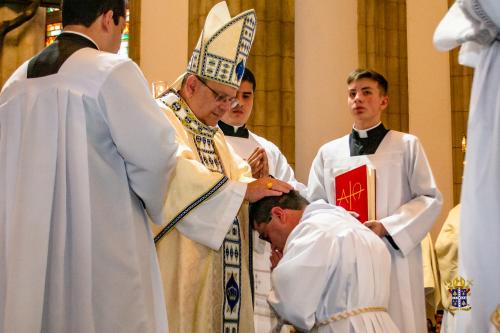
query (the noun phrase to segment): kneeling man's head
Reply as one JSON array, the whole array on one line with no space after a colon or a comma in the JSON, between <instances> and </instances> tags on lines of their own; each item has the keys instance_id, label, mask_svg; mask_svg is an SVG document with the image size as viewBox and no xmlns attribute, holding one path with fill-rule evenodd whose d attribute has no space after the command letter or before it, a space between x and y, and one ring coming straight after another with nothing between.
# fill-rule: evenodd
<instances>
[{"instance_id":1,"label":"kneeling man's head","mask_svg":"<svg viewBox=\"0 0 500 333\"><path fill-rule=\"evenodd\" d=\"M260 238L271 243L274 248L283 251L288 236L299 222L305 208L310 203L296 191L291 191L280 196L274 196L266 197L250 205L250 221L253 223L254 229L258 231Z\"/></svg>"}]
</instances>

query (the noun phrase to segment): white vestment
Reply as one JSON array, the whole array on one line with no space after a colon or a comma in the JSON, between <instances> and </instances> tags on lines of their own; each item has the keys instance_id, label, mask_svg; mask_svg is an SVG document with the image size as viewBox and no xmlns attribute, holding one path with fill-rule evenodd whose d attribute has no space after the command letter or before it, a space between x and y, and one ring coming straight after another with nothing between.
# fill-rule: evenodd
<instances>
[{"instance_id":1,"label":"white vestment","mask_svg":"<svg viewBox=\"0 0 500 333\"><path fill-rule=\"evenodd\" d=\"M285 246L282 258L272 274L273 290L268 300L280 317L291 323L300 330L316 332L330 332L389 333L400 332L386 311L368 311L323 325L317 323L327 320L336 314L368 307L387 308L389 300L390 266L390 256L385 246L378 236L361 224L342 208L331 205L321 200L312 203L306 208L300 221L290 234Z\"/></svg>"},{"instance_id":2,"label":"white vestment","mask_svg":"<svg viewBox=\"0 0 500 333\"><path fill-rule=\"evenodd\" d=\"M236 155L227 143L221 130L202 123L177 92L169 91L158 100L167 117L175 129L178 144L177 163L167 191L165 225L153 227L160 266L165 291L170 331L177 333L217 333L222 332L241 333L254 332L252 300L249 268L249 238L248 205L244 198L248 183L253 181L249 165Z\"/></svg>"},{"instance_id":3,"label":"white vestment","mask_svg":"<svg viewBox=\"0 0 500 333\"><path fill-rule=\"evenodd\" d=\"M275 317L267 302L267 298L271 289L271 280L270 259L271 251L270 244L260 239L258 234L255 230L253 233L253 251L252 255L253 263L254 289L254 307L255 329L258 333L270 332L277 322ZM286 158L276 145L268 140L249 131L249 137L245 138L227 135L225 136L226 140L234 149L237 154L244 159L247 159L256 148L260 146L265 149L268 158L269 174L278 179L287 182L300 192L305 195L307 190L304 184L298 182L295 178L293 169L288 163Z\"/></svg>"},{"instance_id":4,"label":"white vestment","mask_svg":"<svg viewBox=\"0 0 500 333\"><path fill-rule=\"evenodd\" d=\"M461 0L454 4L435 32L434 41L436 47L442 50L448 50L461 44L459 63L475 67L471 96L467 135L467 149L461 200L461 215L458 254L460 276L472 282L471 290L468 300L471 307L471 311L456 311L455 332L483 332L500 330L500 322L495 329L491 317L496 307L500 305L500 266L496 257L500 242L500 78L500 2L496 0Z\"/></svg>"},{"instance_id":5,"label":"white vestment","mask_svg":"<svg viewBox=\"0 0 500 333\"><path fill-rule=\"evenodd\" d=\"M72 53L56 74L27 79L28 62L22 65L7 82L0 96L0 332L67 332L78 333L101 332L167 332L167 320L157 259L146 211L155 223L162 222L164 203L170 171L175 163L176 144L173 129L150 95L147 83L137 65L129 59L86 47Z\"/></svg>"},{"instance_id":6,"label":"white vestment","mask_svg":"<svg viewBox=\"0 0 500 333\"><path fill-rule=\"evenodd\" d=\"M307 190L305 185L295 179L294 172L284 155L276 145L270 141L249 131L249 138L244 138L225 135L226 140L233 148L239 156L246 160L257 147L259 146L265 149L268 160L269 174L278 179L286 182L293 186L294 189L305 195Z\"/></svg>"},{"instance_id":7,"label":"white vestment","mask_svg":"<svg viewBox=\"0 0 500 333\"><path fill-rule=\"evenodd\" d=\"M389 307L389 313L401 331L407 333L424 332L426 327L422 259L420 243L432 226L442 206L442 200L423 149L415 136L391 130L387 133L374 154L350 157L349 135L332 141L322 146L314 160L311 168L308 185L309 200L323 199L334 205L336 201L334 178L339 174L366 163L376 169L376 217L384 226L398 247L398 251L383 238L391 254L392 263L391 274L391 289Z\"/></svg>"}]
</instances>

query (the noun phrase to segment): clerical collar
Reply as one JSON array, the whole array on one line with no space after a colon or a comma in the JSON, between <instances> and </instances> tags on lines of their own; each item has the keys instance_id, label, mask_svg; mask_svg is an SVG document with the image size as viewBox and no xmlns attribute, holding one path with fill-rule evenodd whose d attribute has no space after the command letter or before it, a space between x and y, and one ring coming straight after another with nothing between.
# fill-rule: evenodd
<instances>
[{"instance_id":1,"label":"clerical collar","mask_svg":"<svg viewBox=\"0 0 500 333\"><path fill-rule=\"evenodd\" d=\"M385 128L383 124L380 123L374 127L364 130L360 130L353 128L351 133L349 137L350 155L353 156L373 154L375 153L378 147L389 130Z\"/></svg>"},{"instance_id":2,"label":"clerical collar","mask_svg":"<svg viewBox=\"0 0 500 333\"><path fill-rule=\"evenodd\" d=\"M186 102L182 98L175 90L170 90L158 99L161 101L161 102L174 111L174 113L179 120L186 129L195 134L204 136L209 138L213 138L218 131L218 127L212 127L201 122L190 109Z\"/></svg>"},{"instance_id":3,"label":"clerical collar","mask_svg":"<svg viewBox=\"0 0 500 333\"><path fill-rule=\"evenodd\" d=\"M95 49L100 50L98 44L91 38L87 35L79 32L68 30L63 30L63 32L58 36L63 36L66 34L71 34L78 35L85 38L86 39L93 43L95 47Z\"/></svg>"},{"instance_id":4,"label":"clerical collar","mask_svg":"<svg viewBox=\"0 0 500 333\"><path fill-rule=\"evenodd\" d=\"M354 124L353 126L353 131L357 132L360 138L366 138L369 136L369 132L374 129L375 129L381 125L383 123L379 122L374 126L367 129L356 129Z\"/></svg>"},{"instance_id":5,"label":"clerical collar","mask_svg":"<svg viewBox=\"0 0 500 333\"><path fill-rule=\"evenodd\" d=\"M219 128L223 131L224 135L233 137L248 138L249 138L249 132L245 125L238 127L239 126L234 126L227 124L222 121L219 121L218 124Z\"/></svg>"}]
</instances>

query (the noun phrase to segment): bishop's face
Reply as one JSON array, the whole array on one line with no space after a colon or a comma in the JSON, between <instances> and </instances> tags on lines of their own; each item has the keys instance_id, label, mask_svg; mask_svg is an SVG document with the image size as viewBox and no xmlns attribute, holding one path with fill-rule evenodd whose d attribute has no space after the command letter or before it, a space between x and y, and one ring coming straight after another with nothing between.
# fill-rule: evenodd
<instances>
[{"instance_id":1,"label":"bishop's face","mask_svg":"<svg viewBox=\"0 0 500 333\"><path fill-rule=\"evenodd\" d=\"M208 80L204 81L196 77L197 82L194 95L193 96L193 105L189 105L196 117L205 124L211 126L216 126L218 122L223 116L226 113L231 109L231 105L236 95L237 89L217 82Z\"/></svg>"},{"instance_id":2,"label":"bishop's face","mask_svg":"<svg viewBox=\"0 0 500 333\"><path fill-rule=\"evenodd\" d=\"M348 86L348 107L354 119L356 129L365 129L370 128L376 125L380 122L382 111L388 106L388 96L382 95L377 82L370 79L364 78L351 82Z\"/></svg>"}]
</instances>

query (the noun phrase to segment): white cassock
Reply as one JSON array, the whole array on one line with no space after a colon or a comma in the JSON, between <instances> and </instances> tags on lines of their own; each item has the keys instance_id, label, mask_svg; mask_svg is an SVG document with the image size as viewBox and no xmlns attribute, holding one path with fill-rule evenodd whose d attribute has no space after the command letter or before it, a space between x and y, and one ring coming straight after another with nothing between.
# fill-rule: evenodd
<instances>
[{"instance_id":1,"label":"white cassock","mask_svg":"<svg viewBox=\"0 0 500 333\"><path fill-rule=\"evenodd\" d=\"M291 323L300 330L313 332L374 333L400 332L387 312L377 308L387 308L389 300L390 266L390 256L385 246L378 236L360 223L342 208L331 205L321 200L312 203L306 208L300 222L289 235L284 250L282 258L272 274L273 290L268 300L280 317ZM335 315L349 311L354 311L365 308L365 312L349 316L345 319L323 324L319 324Z\"/></svg>"},{"instance_id":2,"label":"white cassock","mask_svg":"<svg viewBox=\"0 0 500 333\"><path fill-rule=\"evenodd\" d=\"M400 250L397 250L384 238L392 258L389 313L401 331L407 333L426 331L425 306L421 248L420 243L432 226L442 206L442 200L423 149L416 137L412 135L390 130L385 136L373 155L350 156L349 135L332 141L322 146L314 160L311 168L308 185L309 200L323 199L335 205L335 191L334 178L339 174L363 164L370 165L376 169L376 217L384 226Z\"/></svg>"},{"instance_id":3,"label":"white cassock","mask_svg":"<svg viewBox=\"0 0 500 333\"><path fill-rule=\"evenodd\" d=\"M253 252L252 257L253 261L254 289L254 308L255 328L256 332L270 332L277 323L277 321L267 301L267 298L271 289L271 280L270 259L271 251L270 244L260 239L258 234L255 230L253 233ZM225 135L226 140L240 157L246 160L257 147L261 147L265 149L268 158L269 174L278 179L289 183L304 196L307 190L305 185L295 180L294 171L288 163L286 158L276 145L270 141L249 131L249 138Z\"/></svg>"},{"instance_id":4,"label":"white cassock","mask_svg":"<svg viewBox=\"0 0 500 333\"><path fill-rule=\"evenodd\" d=\"M147 215L143 205L154 222L161 223L169 173L175 163L176 144L173 129L150 95L147 83L137 65L127 58L85 47L72 54L55 74L26 80L28 62L22 65L7 82L0 95L0 270L0 332L68 332L77 333L100 332L167 332L167 320L157 259Z\"/></svg>"},{"instance_id":5,"label":"white cassock","mask_svg":"<svg viewBox=\"0 0 500 333\"><path fill-rule=\"evenodd\" d=\"M439 50L448 50L462 44L458 62L475 68L471 97L467 134L467 150L461 201L461 212L459 252L459 276L472 281L471 292L468 300L471 307L471 311L456 311L455 332L475 332L500 331L500 266L496 257L500 244L500 84L500 0L462 0L455 3L438 27L434 36L434 43ZM496 320L492 320L492 315L496 308Z\"/></svg>"}]
</instances>

